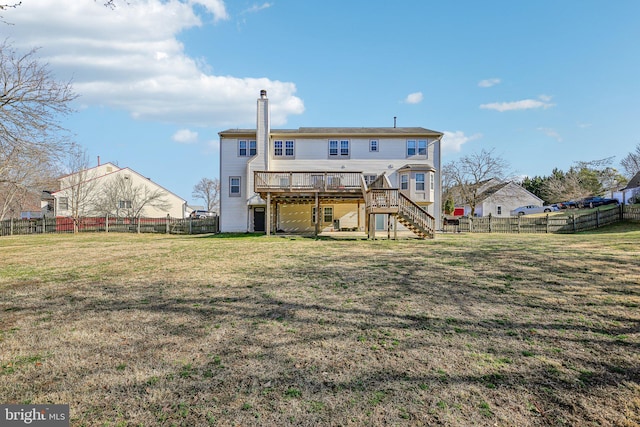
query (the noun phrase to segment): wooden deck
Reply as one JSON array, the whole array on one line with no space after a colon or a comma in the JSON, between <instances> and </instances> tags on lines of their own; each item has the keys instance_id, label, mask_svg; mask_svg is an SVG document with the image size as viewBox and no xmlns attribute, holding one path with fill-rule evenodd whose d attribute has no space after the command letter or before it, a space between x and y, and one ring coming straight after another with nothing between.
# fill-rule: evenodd
<instances>
[{"instance_id":1,"label":"wooden deck","mask_svg":"<svg viewBox=\"0 0 640 427\"><path fill-rule=\"evenodd\" d=\"M400 221L417 235L423 238L434 238L434 218L419 206L409 199L396 188L391 188L388 178L383 173L369 189L361 172L307 171L254 171L254 190L267 203L266 228L269 235L271 227L271 204L286 203L314 203L318 212L321 204L330 203L365 203L367 216L366 229L371 231L370 236L375 237L375 227L373 223L375 214L389 214ZM320 225L316 222L316 236L319 232Z\"/></svg>"},{"instance_id":2,"label":"wooden deck","mask_svg":"<svg viewBox=\"0 0 640 427\"><path fill-rule=\"evenodd\" d=\"M256 171L254 182L255 192L260 194L267 193L289 193L290 195L299 194L303 196L306 194L314 195L318 193L340 195L356 194L362 198L363 191L366 187L362 173L358 172L286 172Z\"/></svg>"}]
</instances>

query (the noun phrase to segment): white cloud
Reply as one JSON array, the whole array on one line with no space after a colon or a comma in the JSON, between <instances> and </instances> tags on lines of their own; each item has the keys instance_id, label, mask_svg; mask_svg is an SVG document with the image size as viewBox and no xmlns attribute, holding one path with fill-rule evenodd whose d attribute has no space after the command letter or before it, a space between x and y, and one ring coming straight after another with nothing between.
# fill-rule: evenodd
<instances>
[{"instance_id":1,"label":"white cloud","mask_svg":"<svg viewBox=\"0 0 640 427\"><path fill-rule=\"evenodd\" d=\"M463 131L457 131L453 132L449 131L443 131L444 135L442 139L442 152L446 154L447 153L452 153L461 151L463 145L473 140L481 138L483 134L475 134L470 136L466 136Z\"/></svg>"},{"instance_id":2,"label":"white cloud","mask_svg":"<svg viewBox=\"0 0 640 427\"><path fill-rule=\"evenodd\" d=\"M267 9L273 6L273 3L270 3L266 2L261 5L255 4L249 8L244 10L241 14L250 13L256 13L263 10Z\"/></svg>"},{"instance_id":3,"label":"white cloud","mask_svg":"<svg viewBox=\"0 0 640 427\"><path fill-rule=\"evenodd\" d=\"M172 138L175 142L186 144L195 143L198 139L198 133L187 129L181 129L174 134Z\"/></svg>"},{"instance_id":4,"label":"white cloud","mask_svg":"<svg viewBox=\"0 0 640 427\"><path fill-rule=\"evenodd\" d=\"M228 20L229 16L226 10L226 8L223 0L189 0L189 4L198 4L203 6L210 12L214 15L214 21L224 20Z\"/></svg>"},{"instance_id":5,"label":"white cloud","mask_svg":"<svg viewBox=\"0 0 640 427\"><path fill-rule=\"evenodd\" d=\"M540 108L546 109L554 106L555 104L550 103L551 97L543 95L538 99L526 99L518 101L508 102L499 102L479 105L481 109L495 110L501 112L519 110L535 109Z\"/></svg>"},{"instance_id":6,"label":"white cloud","mask_svg":"<svg viewBox=\"0 0 640 427\"><path fill-rule=\"evenodd\" d=\"M410 93L405 99L404 102L410 104L417 104L423 101L423 93L421 92Z\"/></svg>"},{"instance_id":7,"label":"white cloud","mask_svg":"<svg viewBox=\"0 0 640 427\"><path fill-rule=\"evenodd\" d=\"M546 128L540 127L542 128L537 128L537 130L542 132L546 135L557 140L557 141L562 142L563 140L559 133L555 130L551 128Z\"/></svg>"},{"instance_id":8,"label":"white cloud","mask_svg":"<svg viewBox=\"0 0 640 427\"><path fill-rule=\"evenodd\" d=\"M501 79L497 78L493 78L489 79L481 80L478 84L479 88L480 87L486 88L494 86L500 83L501 83Z\"/></svg>"},{"instance_id":9,"label":"white cloud","mask_svg":"<svg viewBox=\"0 0 640 427\"><path fill-rule=\"evenodd\" d=\"M136 118L189 126L238 126L255 123L255 103L261 89L266 89L270 98L272 125L285 124L289 115L303 113L304 107L302 100L295 96L296 88L294 83L261 78L213 74L205 61L187 55L177 35L188 29L204 25L198 13L203 7L218 20L229 19L222 0L140 0L114 9L104 8L103 2L87 0L39 0L25 3L20 7L5 13L5 18L14 24L6 28L14 47L24 50L41 45L39 56L49 64L54 74L61 79L72 78L74 90L80 95L79 102L86 106L104 106L127 111Z\"/></svg>"}]
</instances>

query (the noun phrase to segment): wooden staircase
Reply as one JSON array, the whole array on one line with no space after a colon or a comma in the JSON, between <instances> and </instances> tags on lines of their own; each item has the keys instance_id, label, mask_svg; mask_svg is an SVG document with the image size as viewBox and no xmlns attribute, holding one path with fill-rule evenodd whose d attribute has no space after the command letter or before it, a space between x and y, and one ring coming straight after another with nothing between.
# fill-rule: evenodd
<instances>
[{"instance_id":1,"label":"wooden staircase","mask_svg":"<svg viewBox=\"0 0 640 427\"><path fill-rule=\"evenodd\" d=\"M399 193L399 208L397 218L405 227L421 238L435 238L435 231L434 227L435 223L435 218L410 199L401 193Z\"/></svg>"},{"instance_id":2,"label":"wooden staircase","mask_svg":"<svg viewBox=\"0 0 640 427\"><path fill-rule=\"evenodd\" d=\"M392 188L388 179L384 174L369 186L363 183L362 189L364 195L367 214L372 215L377 213L384 214L395 215L400 223L422 239L435 237L435 218L409 198L403 194L396 188Z\"/></svg>"}]
</instances>

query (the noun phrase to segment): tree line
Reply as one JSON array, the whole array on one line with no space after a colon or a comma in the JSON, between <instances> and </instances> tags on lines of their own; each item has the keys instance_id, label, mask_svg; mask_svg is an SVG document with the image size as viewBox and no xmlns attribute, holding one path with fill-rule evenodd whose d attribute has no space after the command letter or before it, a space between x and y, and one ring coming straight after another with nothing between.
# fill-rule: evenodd
<instances>
[{"instance_id":1,"label":"tree line","mask_svg":"<svg viewBox=\"0 0 640 427\"><path fill-rule=\"evenodd\" d=\"M509 165L504 159L494 153L494 150L485 150L467 155L444 165L442 172L443 186L443 211L452 213L455 206L463 205L470 207L472 217L482 196L483 184L492 179L513 181L543 200L545 204L550 204L593 196L600 196L623 188L636 174L640 173L640 143L620 161L621 172L613 166L614 157L590 161L576 161L566 172L555 167L548 176L538 176L519 178L509 177Z\"/></svg>"},{"instance_id":2,"label":"tree line","mask_svg":"<svg viewBox=\"0 0 640 427\"><path fill-rule=\"evenodd\" d=\"M591 196L601 196L608 192L616 191L624 187L628 181L638 171L629 170L629 177L619 172L616 168L612 167L613 157L592 161L579 161L566 172L557 168L553 169L550 175L544 176L525 177L521 182L522 187L544 200L546 204L551 204L571 200L577 200ZM640 154L640 143L636 149ZM632 156L632 152L627 157Z\"/></svg>"}]
</instances>

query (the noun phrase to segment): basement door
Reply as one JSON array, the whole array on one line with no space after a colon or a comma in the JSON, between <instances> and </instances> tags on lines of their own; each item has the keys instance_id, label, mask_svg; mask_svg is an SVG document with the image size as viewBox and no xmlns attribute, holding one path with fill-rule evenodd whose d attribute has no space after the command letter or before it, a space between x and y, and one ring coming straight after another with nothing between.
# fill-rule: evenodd
<instances>
[{"instance_id":1,"label":"basement door","mask_svg":"<svg viewBox=\"0 0 640 427\"><path fill-rule=\"evenodd\" d=\"M265 208L261 207L256 207L258 208L254 208L254 231L257 232L264 232L266 231L265 224Z\"/></svg>"}]
</instances>

